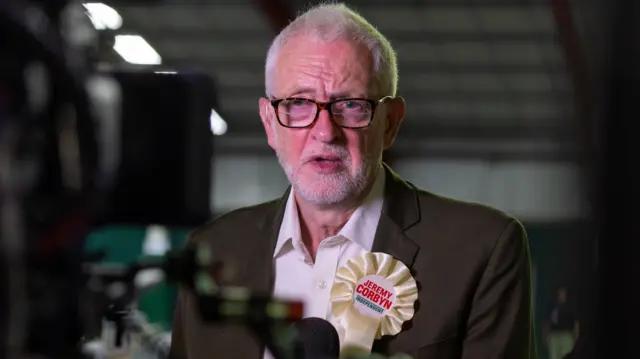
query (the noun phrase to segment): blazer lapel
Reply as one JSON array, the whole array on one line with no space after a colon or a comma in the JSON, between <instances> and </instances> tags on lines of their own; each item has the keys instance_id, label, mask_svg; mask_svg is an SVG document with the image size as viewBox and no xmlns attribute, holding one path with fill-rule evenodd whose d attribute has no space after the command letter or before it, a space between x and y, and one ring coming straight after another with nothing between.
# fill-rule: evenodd
<instances>
[{"instance_id":1,"label":"blazer lapel","mask_svg":"<svg viewBox=\"0 0 640 359\"><path fill-rule=\"evenodd\" d=\"M387 166L383 164L383 167L386 173L385 196L385 201L373 244L372 251L386 253L403 262L407 267L411 268L420 247L412 240L406 236L405 231L420 221L420 210L414 188L404 181Z\"/></svg>"},{"instance_id":2,"label":"blazer lapel","mask_svg":"<svg viewBox=\"0 0 640 359\"><path fill-rule=\"evenodd\" d=\"M264 216L257 221L258 228L256 240L251 241L251 248L241 248L241 252L248 253L246 269L244 275L244 283L253 291L257 293L271 295L275 282L275 271L273 257L272 255L275 249L290 189L289 187L282 198L275 202L272 209L266 212Z\"/></svg>"},{"instance_id":3,"label":"blazer lapel","mask_svg":"<svg viewBox=\"0 0 640 359\"><path fill-rule=\"evenodd\" d=\"M421 220L420 208L414 187L404 181L387 166L382 164L386 173L385 192L385 198L382 212L372 247L372 252L381 252L389 254L403 263L411 270L420 247L404 233ZM374 341L372 352L384 354L388 353L388 346L393 337L388 336Z\"/></svg>"}]
</instances>

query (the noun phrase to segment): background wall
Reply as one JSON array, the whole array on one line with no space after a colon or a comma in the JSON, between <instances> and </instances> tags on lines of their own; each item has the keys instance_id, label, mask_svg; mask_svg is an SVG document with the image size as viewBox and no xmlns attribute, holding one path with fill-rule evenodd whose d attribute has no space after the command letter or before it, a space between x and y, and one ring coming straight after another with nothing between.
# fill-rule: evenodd
<instances>
[{"instance_id":1,"label":"background wall","mask_svg":"<svg viewBox=\"0 0 640 359\"><path fill-rule=\"evenodd\" d=\"M430 191L463 200L476 201L491 205L514 215L523 221L542 222L574 221L584 217L587 212L587 206L582 196L579 181L579 168L572 162L498 161L478 159L397 159L392 167L405 179ZM268 156L225 155L214 160L213 173L214 182L211 202L214 213L223 212L243 206L280 197L287 186L287 181L274 155Z\"/></svg>"}]
</instances>

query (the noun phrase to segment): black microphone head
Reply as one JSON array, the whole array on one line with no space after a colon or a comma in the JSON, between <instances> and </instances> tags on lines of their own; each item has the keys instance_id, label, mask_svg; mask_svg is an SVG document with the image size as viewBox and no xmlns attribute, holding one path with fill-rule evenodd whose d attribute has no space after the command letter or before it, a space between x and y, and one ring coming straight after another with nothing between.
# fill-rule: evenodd
<instances>
[{"instance_id":1,"label":"black microphone head","mask_svg":"<svg viewBox=\"0 0 640 359\"><path fill-rule=\"evenodd\" d=\"M305 318L293 324L298 333L299 341L301 348L302 359L338 359L340 352L340 343L338 333L332 324L321 318L312 317L310 318Z\"/></svg>"}]
</instances>

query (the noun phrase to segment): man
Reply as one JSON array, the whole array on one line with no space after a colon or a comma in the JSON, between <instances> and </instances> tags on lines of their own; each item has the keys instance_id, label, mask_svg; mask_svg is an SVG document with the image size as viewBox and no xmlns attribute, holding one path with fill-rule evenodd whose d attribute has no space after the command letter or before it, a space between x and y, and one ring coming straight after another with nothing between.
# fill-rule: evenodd
<instances>
[{"instance_id":1,"label":"man","mask_svg":"<svg viewBox=\"0 0 640 359\"><path fill-rule=\"evenodd\" d=\"M579 323L575 308L568 299L568 291L566 286L559 286L556 292L556 296L548 312L548 322L545 326L545 334L549 355L549 359L562 359L572 352L579 335Z\"/></svg>"},{"instance_id":2,"label":"man","mask_svg":"<svg viewBox=\"0 0 640 359\"><path fill-rule=\"evenodd\" d=\"M415 315L400 334L375 341L373 350L387 354L406 353L417 359L532 358L533 354L529 250L523 227L517 220L485 206L446 199L422 190L403 180L381 162L382 153L393 144L405 112L405 101L396 95L397 83L396 56L389 43L373 26L343 5L331 4L317 7L300 16L276 37L266 57L266 97L259 100L259 110L269 144L274 150L291 184L290 188L280 199L235 211L207 224L193 233L189 243L208 242L221 255L236 263L234 283L258 292L272 292L277 298L304 298L306 307L305 315L324 318L332 322L342 337L344 330L330 313L329 296L336 270L351 258L370 251L390 254L411 269L419 289ZM198 320L192 297L184 290L179 297L175 319L171 357L175 359L244 358L269 357L247 331L239 328L205 326Z\"/></svg>"}]
</instances>

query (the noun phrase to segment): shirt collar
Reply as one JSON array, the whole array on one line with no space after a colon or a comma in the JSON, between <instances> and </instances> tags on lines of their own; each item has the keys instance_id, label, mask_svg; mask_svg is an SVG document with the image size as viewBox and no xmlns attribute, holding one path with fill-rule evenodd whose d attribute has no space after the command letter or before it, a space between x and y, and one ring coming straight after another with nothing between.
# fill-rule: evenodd
<instances>
[{"instance_id":1,"label":"shirt collar","mask_svg":"<svg viewBox=\"0 0 640 359\"><path fill-rule=\"evenodd\" d=\"M278 238L273 255L275 257L282 251L286 244L290 244L293 238L301 239L301 233L297 206L295 200L293 188L292 188L289 195L286 206Z\"/></svg>"},{"instance_id":2,"label":"shirt collar","mask_svg":"<svg viewBox=\"0 0 640 359\"><path fill-rule=\"evenodd\" d=\"M380 166L379 170L373 185L369 193L361 205L356 209L347 222L336 236L342 236L356 243L369 252L372 247L375 234L383 207L386 175L384 167ZM275 259L285 248L293 248L296 243L301 243L301 235L299 217L293 189L292 188L288 198L278 238L273 255Z\"/></svg>"}]
</instances>

